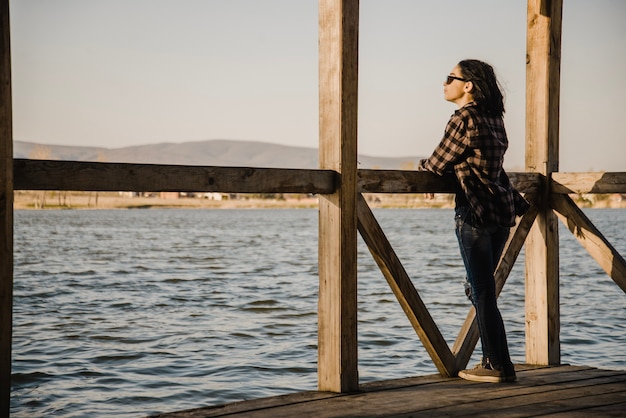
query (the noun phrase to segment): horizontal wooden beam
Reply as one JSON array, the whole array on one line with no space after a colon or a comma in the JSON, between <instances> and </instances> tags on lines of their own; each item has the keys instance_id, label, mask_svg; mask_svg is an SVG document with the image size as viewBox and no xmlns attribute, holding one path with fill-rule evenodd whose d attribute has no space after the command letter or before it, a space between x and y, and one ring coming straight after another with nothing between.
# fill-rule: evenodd
<instances>
[{"instance_id":1,"label":"horizontal wooden beam","mask_svg":"<svg viewBox=\"0 0 626 418\"><path fill-rule=\"evenodd\" d=\"M155 192L170 191L244 193L311 193L318 194L331 193L335 190L336 174L333 170L312 170L268 168L190 166L145 164L108 163L44 160L14 159L14 190L63 190L86 191L120 191Z\"/></svg>"},{"instance_id":2,"label":"horizontal wooden beam","mask_svg":"<svg viewBox=\"0 0 626 418\"><path fill-rule=\"evenodd\" d=\"M456 181L453 175L441 177L429 172L421 171L381 170L362 169L358 171L358 180L359 192L364 193L455 193L458 188ZM520 192L525 193L536 193L541 186L543 176L537 173L508 173L511 181Z\"/></svg>"},{"instance_id":3,"label":"horizontal wooden beam","mask_svg":"<svg viewBox=\"0 0 626 418\"><path fill-rule=\"evenodd\" d=\"M551 192L561 194L568 194L595 193L599 194L626 193L626 172L580 172L576 173L552 172Z\"/></svg>"},{"instance_id":4,"label":"horizontal wooden beam","mask_svg":"<svg viewBox=\"0 0 626 418\"><path fill-rule=\"evenodd\" d=\"M381 170L362 169L357 172L359 193L453 193L458 189L453 178L441 178L429 172L417 171Z\"/></svg>"},{"instance_id":5,"label":"horizontal wooden beam","mask_svg":"<svg viewBox=\"0 0 626 418\"><path fill-rule=\"evenodd\" d=\"M14 190L130 191L176 191L252 193L302 193L325 194L332 193L336 186L337 174L330 170L236 167L192 166L145 164L111 163L47 160L14 159ZM397 170L380 170L362 169L358 171L358 191L362 193L454 193L457 186L453 177L442 178L428 172ZM554 173L552 175L551 192L560 194L581 193L626 193L626 172L576 173ZM512 183L522 193L535 193L540 189L544 176L538 173L524 172L508 173Z\"/></svg>"}]
</instances>

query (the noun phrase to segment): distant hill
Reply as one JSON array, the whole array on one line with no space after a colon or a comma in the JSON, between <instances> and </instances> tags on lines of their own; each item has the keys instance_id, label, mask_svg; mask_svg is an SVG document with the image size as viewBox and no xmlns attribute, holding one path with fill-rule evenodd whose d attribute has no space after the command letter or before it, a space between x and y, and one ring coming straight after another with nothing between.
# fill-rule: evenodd
<instances>
[{"instance_id":1,"label":"distant hill","mask_svg":"<svg viewBox=\"0 0 626 418\"><path fill-rule=\"evenodd\" d=\"M206 140L206 141L175 143L164 143L115 148L88 147L40 144L28 142L14 141L14 158L112 162L217 166L269 167L280 168L318 168L318 148L288 146L261 142L228 140ZM394 158L358 155L359 168L392 169L412 169L422 157L410 156Z\"/></svg>"}]
</instances>

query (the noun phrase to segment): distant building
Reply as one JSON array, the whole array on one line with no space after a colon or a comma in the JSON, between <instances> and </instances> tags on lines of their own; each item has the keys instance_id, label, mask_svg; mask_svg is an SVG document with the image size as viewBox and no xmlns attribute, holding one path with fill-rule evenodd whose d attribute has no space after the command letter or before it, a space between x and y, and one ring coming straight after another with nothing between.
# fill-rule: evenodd
<instances>
[{"instance_id":1,"label":"distant building","mask_svg":"<svg viewBox=\"0 0 626 418\"><path fill-rule=\"evenodd\" d=\"M207 193L203 193L199 194L199 197L206 199L212 200L219 201L223 200L223 196L221 193L215 192L205 192Z\"/></svg>"},{"instance_id":2,"label":"distant building","mask_svg":"<svg viewBox=\"0 0 626 418\"><path fill-rule=\"evenodd\" d=\"M179 193L177 192L160 192L160 198L163 199L178 199L179 197Z\"/></svg>"}]
</instances>

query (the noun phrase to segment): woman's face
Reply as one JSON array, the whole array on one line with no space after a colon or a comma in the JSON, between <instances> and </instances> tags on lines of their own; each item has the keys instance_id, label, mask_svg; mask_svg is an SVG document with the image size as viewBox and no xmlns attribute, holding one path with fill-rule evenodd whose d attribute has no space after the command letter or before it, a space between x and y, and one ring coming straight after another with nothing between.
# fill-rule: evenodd
<instances>
[{"instance_id":1,"label":"woman's face","mask_svg":"<svg viewBox=\"0 0 626 418\"><path fill-rule=\"evenodd\" d=\"M445 81L443 85L444 89L444 96L445 100L455 103L461 106L472 100L468 100L467 94L469 94L467 88L468 82L456 79L452 79L448 85ZM458 65L451 70L452 71L448 74L453 77L464 78Z\"/></svg>"}]
</instances>

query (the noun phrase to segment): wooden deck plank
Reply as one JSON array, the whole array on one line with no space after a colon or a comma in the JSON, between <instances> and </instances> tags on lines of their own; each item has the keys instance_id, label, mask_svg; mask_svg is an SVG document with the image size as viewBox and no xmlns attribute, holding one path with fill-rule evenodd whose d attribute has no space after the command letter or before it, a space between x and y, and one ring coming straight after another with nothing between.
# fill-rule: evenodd
<instances>
[{"instance_id":1,"label":"wooden deck plank","mask_svg":"<svg viewBox=\"0 0 626 418\"><path fill-rule=\"evenodd\" d=\"M368 417L453 416L504 416L509 417L547 415L560 416L624 416L626 400L626 371L605 370L581 366L557 366L553 367L517 365L518 383L496 384L470 382L457 378L444 378L438 375L426 376L368 383L361 386L359 393L339 394L323 392L305 392L159 415L164 418L231 417L243 416L257 418L298 416L303 417Z\"/></svg>"},{"instance_id":2,"label":"wooden deck plank","mask_svg":"<svg viewBox=\"0 0 626 418\"><path fill-rule=\"evenodd\" d=\"M617 381L614 376L595 379L572 380L565 382L528 387L524 384L518 385L511 385L511 390L495 392L491 399L478 399L468 402L464 394L458 405L442 407L428 413L433 416L463 416L470 415L478 417L483 416L496 416L516 417L539 416L547 413L583 410L593 407L626 401L626 375L622 375ZM483 391L490 391L489 386L483 386Z\"/></svg>"},{"instance_id":3,"label":"wooden deck plank","mask_svg":"<svg viewBox=\"0 0 626 418\"><path fill-rule=\"evenodd\" d=\"M615 388L613 391L601 394L591 393L585 396L578 396L565 400L557 400L536 404L531 408L524 408L524 415L517 414L516 416L529 416L528 412L539 414L557 413L558 414L570 414L574 412L578 412L582 413L586 416L600 416L598 411L603 410L616 412L617 405L626 405L626 393L623 383L619 385L611 385ZM622 417L626 416L626 408L622 408L620 412ZM603 385L602 389L606 390L610 385ZM589 411L596 410L595 414Z\"/></svg>"},{"instance_id":4,"label":"wooden deck plank","mask_svg":"<svg viewBox=\"0 0 626 418\"><path fill-rule=\"evenodd\" d=\"M626 402L612 404L575 411L566 411L543 415L546 418L577 418L600 417L618 417L622 418L625 416L626 406Z\"/></svg>"}]
</instances>

